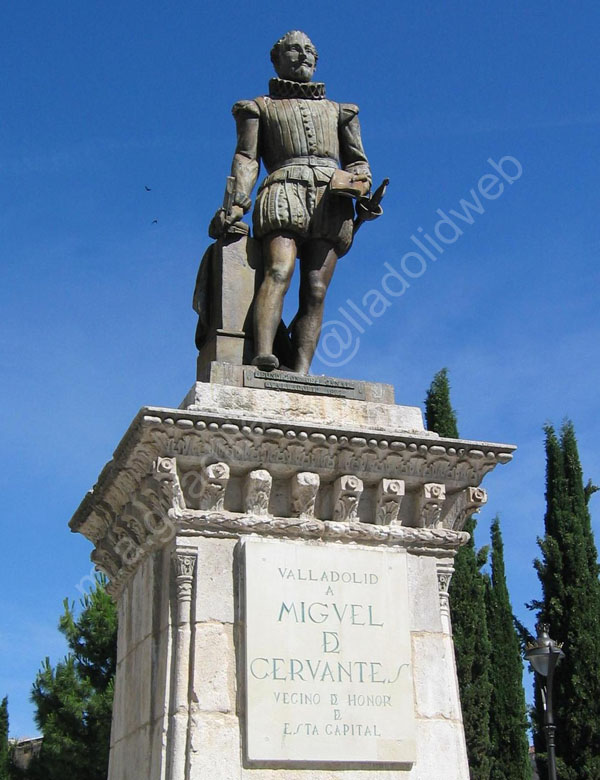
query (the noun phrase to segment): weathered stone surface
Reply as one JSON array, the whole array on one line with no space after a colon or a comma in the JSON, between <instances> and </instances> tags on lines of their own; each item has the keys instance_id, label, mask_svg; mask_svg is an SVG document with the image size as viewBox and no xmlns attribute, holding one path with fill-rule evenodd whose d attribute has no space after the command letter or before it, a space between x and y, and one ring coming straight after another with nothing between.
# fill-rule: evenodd
<instances>
[{"instance_id":1,"label":"weathered stone surface","mask_svg":"<svg viewBox=\"0 0 600 780\"><path fill-rule=\"evenodd\" d=\"M132 767L135 767L135 772L136 776L145 778L150 776L150 756L148 748L151 732L150 726L146 725L133 734L130 738L132 746L126 749L126 755L124 780L129 780L132 775Z\"/></svg>"},{"instance_id":2,"label":"weathered stone surface","mask_svg":"<svg viewBox=\"0 0 600 780\"><path fill-rule=\"evenodd\" d=\"M218 713L194 712L191 717L189 760L190 771L189 780L235 780L241 776L240 755L240 739L238 719L233 715Z\"/></svg>"},{"instance_id":3,"label":"weathered stone surface","mask_svg":"<svg viewBox=\"0 0 600 780\"><path fill-rule=\"evenodd\" d=\"M301 472L292 477L291 488L291 492L292 500L291 505L292 515L304 519L309 518L313 518L315 514L315 504L318 491L320 484L320 479L319 475L311 472Z\"/></svg>"},{"instance_id":4,"label":"weathered stone surface","mask_svg":"<svg viewBox=\"0 0 600 780\"><path fill-rule=\"evenodd\" d=\"M168 719L164 717L154 721L149 739L150 740L149 751L149 760L151 773L149 780L164 780L165 774L165 762L164 758L167 754L168 750Z\"/></svg>"},{"instance_id":5,"label":"weathered stone surface","mask_svg":"<svg viewBox=\"0 0 600 780\"><path fill-rule=\"evenodd\" d=\"M410 629L414 632L428 632L437 633L441 631L441 625L438 592L438 581L436 571L436 558L423 555L409 555L407 559L409 590Z\"/></svg>"},{"instance_id":6,"label":"weathered stone surface","mask_svg":"<svg viewBox=\"0 0 600 780\"><path fill-rule=\"evenodd\" d=\"M114 745L120 741L126 736L124 728L125 706L125 696L127 692L127 679L125 675L126 671L123 660L117 667L114 690L113 710L110 741L112 753Z\"/></svg>"},{"instance_id":7,"label":"weathered stone surface","mask_svg":"<svg viewBox=\"0 0 600 780\"><path fill-rule=\"evenodd\" d=\"M170 675L170 652L172 645L172 634L169 626L152 636L152 655L151 692L151 721L154 725L158 721L166 720L166 712L165 703L169 695Z\"/></svg>"},{"instance_id":8,"label":"weathered stone surface","mask_svg":"<svg viewBox=\"0 0 600 780\"><path fill-rule=\"evenodd\" d=\"M418 407L398 406L392 403L369 401L359 401L322 395L305 395L301 393L224 385L202 382L197 382L183 401L182 408L207 412L226 411L237 414L254 416L260 419L281 423L287 420L320 425L346 428L350 420L354 426L374 430L418 432L430 438L436 438L435 434L425 431L421 411Z\"/></svg>"},{"instance_id":9,"label":"weathered stone surface","mask_svg":"<svg viewBox=\"0 0 600 780\"><path fill-rule=\"evenodd\" d=\"M194 615L197 622L215 621L227 624L234 624L234 549L236 545L236 539L218 539L201 537L197 540L198 548L198 564L195 608Z\"/></svg>"},{"instance_id":10,"label":"weathered stone surface","mask_svg":"<svg viewBox=\"0 0 600 780\"><path fill-rule=\"evenodd\" d=\"M244 379L245 373L248 369L256 371L256 367L235 365L231 363L215 361L204 367L198 375L198 382L228 385L236 387L248 386ZM364 401L385 404L395 404L394 385L358 380L348 380L318 375L311 375L308 379L317 383L321 380L348 383L359 388L360 396ZM307 378L300 375L294 375L300 383ZM193 387L187 397L192 398L194 393ZM181 407L185 408L185 401Z\"/></svg>"},{"instance_id":11,"label":"weathered stone surface","mask_svg":"<svg viewBox=\"0 0 600 780\"><path fill-rule=\"evenodd\" d=\"M259 469L250 472L246 477L244 489L244 507L246 512L253 515L262 516L269 514L269 503L272 485L272 477L268 471L264 469Z\"/></svg>"},{"instance_id":12,"label":"weathered stone surface","mask_svg":"<svg viewBox=\"0 0 600 780\"><path fill-rule=\"evenodd\" d=\"M147 682L152 679L151 670L151 643L149 638L137 645L125 660L125 665L123 677L127 689L124 693L125 714L124 719L124 732L127 736L148 724L150 720L150 706L151 688Z\"/></svg>"},{"instance_id":13,"label":"weathered stone surface","mask_svg":"<svg viewBox=\"0 0 600 780\"><path fill-rule=\"evenodd\" d=\"M232 627L218 623L200 623L195 626L194 637L193 680L192 708L201 711L229 713L235 710L235 658Z\"/></svg>"},{"instance_id":14,"label":"weathered stone surface","mask_svg":"<svg viewBox=\"0 0 600 780\"><path fill-rule=\"evenodd\" d=\"M407 776L412 780L469 780L469 772L463 733L461 724L445 720L429 719L418 720L417 731L417 751L419 759L413 771Z\"/></svg>"},{"instance_id":15,"label":"weathered stone surface","mask_svg":"<svg viewBox=\"0 0 600 780\"><path fill-rule=\"evenodd\" d=\"M413 647L415 698L417 717L426 718L442 718L458 721L461 717L460 707L456 693L456 687L448 670L452 668L454 662L453 655L453 648L449 637L441 635L423 634L415 634L412 639Z\"/></svg>"},{"instance_id":16,"label":"weathered stone surface","mask_svg":"<svg viewBox=\"0 0 600 780\"><path fill-rule=\"evenodd\" d=\"M154 584L151 558L146 558L132 579L131 602L136 607L131 612L131 636L128 642L128 647L133 647L145 639L151 634L152 630L153 588Z\"/></svg>"}]
</instances>

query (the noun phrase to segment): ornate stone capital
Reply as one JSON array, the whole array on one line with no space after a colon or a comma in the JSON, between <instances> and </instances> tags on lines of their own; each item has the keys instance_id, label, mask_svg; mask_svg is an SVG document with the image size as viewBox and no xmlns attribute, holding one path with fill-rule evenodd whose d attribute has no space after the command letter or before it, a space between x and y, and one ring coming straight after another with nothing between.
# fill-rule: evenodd
<instances>
[{"instance_id":1,"label":"ornate stone capital","mask_svg":"<svg viewBox=\"0 0 600 780\"><path fill-rule=\"evenodd\" d=\"M315 503L320 484L320 478L318 474L310 472L301 472L294 475L291 482L292 507L292 515L303 519L315 517Z\"/></svg>"},{"instance_id":2,"label":"ornate stone capital","mask_svg":"<svg viewBox=\"0 0 600 780\"><path fill-rule=\"evenodd\" d=\"M244 489L244 508L247 513L258 516L269 515L269 502L272 485L272 478L270 473L264 469L259 469L250 472L246 477Z\"/></svg>"},{"instance_id":3,"label":"ornate stone capital","mask_svg":"<svg viewBox=\"0 0 600 780\"><path fill-rule=\"evenodd\" d=\"M197 557L195 552L182 551L178 549L173 552L172 558L174 567L177 590L177 596L178 602L191 602L194 574Z\"/></svg>"},{"instance_id":4,"label":"ornate stone capital","mask_svg":"<svg viewBox=\"0 0 600 780\"><path fill-rule=\"evenodd\" d=\"M363 481L357 477L352 475L343 475L336 480L333 486L333 521L352 521L358 519L358 504L363 491Z\"/></svg>"},{"instance_id":5,"label":"ornate stone capital","mask_svg":"<svg viewBox=\"0 0 600 780\"><path fill-rule=\"evenodd\" d=\"M419 526L427 528L435 528L439 527L444 502L446 498L446 489L444 484L438 483L424 483L419 498L418 508Z\"/></svg>"},{"instance_id":6,"label":"ornate stone capital","mask_svg":"<svg viewBox=\"0 0 600 780\"><path fill-rule=\"evenodd\" d=\"M440 560L437 566L438 590L440 605L440 613L443 631L451 635L451 619L450 608L449 589L454 569L451 561Z\"/></svg>"},{"instance_id":7,"label":"ornate stone capital","mask_svg":"<svg viewBox=\"0 0 600 780\"><path fill-rule=\"evenodd\" d=\"M455 530L462 530L468 517L479 512L481 508L487 501L487 494L486 490L480 487L468 487L460 493L454 504L452 516L448 518L451 522L444 522L444 526L453 528Z\"/></svg>"},{"instance_id":8,"label":"ornate stone capital","mask_svg":"<svg viewBox=\"0 0 600 780\"><path fill-rule=\"evenodd\" d=\"M400 506L405 493L405 484L403 480L382 479L379 483L377 490L377 501L375 523L379 525L392 525L397 523L400 509Z\"/></svg>"},{"instance_id":9,"label":"ornate stone capital","mask_svg":"<svg viewBox=\"0 0 600 780\"><path fill-rule=\"evenodd\" d=\"M172 503L174 511L183 511L186 507L185 499L181 485L177 465L177 459L174 457L158 457L154 464L153 473L156 480L170 487L172 494Z\"/></svg>"},{"instance_id":10,"label":"ornate stone capital","mask_svg":"<svg viewBox=\"0 0 600 780\"><path fill-rule=\"evenodd\" d=\"M203 468L201 474L201 489L199 499L199 509L221 511L224 505L225 492L230 476L230 468L228 464L223 462L217 462Z\"/></svg>"}]
</instances>

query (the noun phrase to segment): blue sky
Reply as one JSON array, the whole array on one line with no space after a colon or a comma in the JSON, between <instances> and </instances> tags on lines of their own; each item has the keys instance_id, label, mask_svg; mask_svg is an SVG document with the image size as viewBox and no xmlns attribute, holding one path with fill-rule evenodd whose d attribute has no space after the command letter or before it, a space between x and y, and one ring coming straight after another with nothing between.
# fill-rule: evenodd
<instances>
[{"instance_id":1,"label":"blue sky","mask_svg":"<svg viewBox=\"0 0 600 780\"><path fill-rule=\"evenodd\" d=\"M12 735L35 733L28 691L44 656L56 661L65 650L56 626L63 598L78 599L77 585L90 571L90 543L68 531L67 522L141 405L177 406L195 379L193 288L198 262L209 241L205 229L221 199L234 145L233 102L262 94L272 73L268 53L273 42L289 28L305 29L320 50L317 78L326 82L329 97L360 104L364 141L376 180L391 178L383 219L362 229L350 254L340 263L328 298L326 320L339 320L350 299L359 309L370 290L379 290L389 265L397 271L419 228L432 235L441 211L457 210L494 162L509 154L520 162L523 173L494 200L484 200L461 235L367 326L352 332L353 359L332 366L315 360L313 372L394 383L398 404L421 405L434 372L447 365L462 437L518 444L516 460L485 479L490 498L479 523L477 544L486 544L490 518L501 513L510 589L516 614L532 623L522 604L539 593L532 565L544 512L543 423L573 418L586 476L600 477L598 394L600 195L599 9L596 2L390 2L262 2L257 6L199 2L23 0L0 8L2 121L0 128L0 257L2 262L0 356L3 369L2 563L0 569L0 695L9 694Z\"/></svg>"}]
</instances>

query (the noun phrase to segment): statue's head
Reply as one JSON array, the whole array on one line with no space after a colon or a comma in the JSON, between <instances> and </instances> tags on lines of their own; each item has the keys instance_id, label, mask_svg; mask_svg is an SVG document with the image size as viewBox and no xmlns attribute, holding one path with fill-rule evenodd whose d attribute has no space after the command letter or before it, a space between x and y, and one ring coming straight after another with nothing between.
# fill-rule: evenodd
<instances>
[{"instance_id":1,"label":"statue's head","mask_svg":"<svg viewBox=\"0 0 600 780\"><path fill-rule=\"evenodd\" d=\"M281 78L299 82L311 82L315 70L318 57L316 48L306 34L297 30L288 32L275 43L271 51L271 59L277 75Z\"/></svg>"}]
</instances>

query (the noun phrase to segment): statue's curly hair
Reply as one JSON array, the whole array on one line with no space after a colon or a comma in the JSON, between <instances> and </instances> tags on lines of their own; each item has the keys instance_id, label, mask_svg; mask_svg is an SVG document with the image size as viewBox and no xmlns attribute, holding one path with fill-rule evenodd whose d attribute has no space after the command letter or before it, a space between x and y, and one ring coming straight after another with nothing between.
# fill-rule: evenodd
<instances>
[{"instance_id":1,"label":"statue's curly hair","mask_svg":"<svg viewBox=\"0 0 600 780\"><path fill-rule=\"evenodd\" d=\"M318 53L316 48L307 34L299 30L290 30L278 40L276 42L271 49L270 56L271 61L276 68L277 65L280 51L289 38L294 35L300 35L308 40L315 57L315 64L318 60Z\"/></svg>"}]
</instances>

